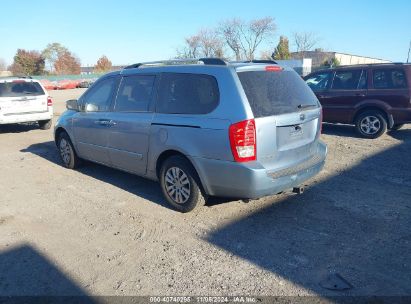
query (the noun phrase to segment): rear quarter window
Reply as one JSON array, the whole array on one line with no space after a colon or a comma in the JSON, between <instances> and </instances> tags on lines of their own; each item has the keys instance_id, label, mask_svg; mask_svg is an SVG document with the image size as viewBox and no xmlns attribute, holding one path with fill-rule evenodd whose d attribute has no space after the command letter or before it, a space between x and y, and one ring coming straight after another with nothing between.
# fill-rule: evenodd
<instances>
[{"instance_id":1,"label":"rear quarter window","mask_svg":"<svg viewBox=\"0 0 411 304\"><path fill-rule=\"evenodd\" d=\"M279 72L255 71L238 72L238 76L240 80L254 115L256 118L261 117L283 114L299 111L299 107L303 108L307 106L311 106L315 107L319 105L317 98L312 91L300 76L296 72L283 70Z\"/></svg>"},{"instance_id":2,"label":"rear quarter window","mask_svg":"<svg viewBox=\"0 0 411 304\"><path fill-rule=\"evenodd\" d=\"M212 112L217 106L219 102L219 91L217 81L213 76L202 74L174 73L163 73L161 77L160 88L158 99L156 107L156 112L160 113L177 114L206 114Z\"/></svg>"},{"instance_id":3,"label":"rear quarter window","mask_svg":"<svg viewBox=\"0 0 411 304\"><path fill-rule=\"evenodd\" d=\"M405 71L402 69L377 69L373 71L373 85L374 89L396 89L407 88L407 79L405 75Z\"/></svg>"},{"instance_id":4,"label":"rear quarter window","mask_svg":"<svg viewBox=\"0 0 411 304\"><path fill-rule=\"evenodd\" d=\"M0 97L9 97L30 96L35 96L44 95L45 93L39 83L35 82L17 81L12 81L14 82L10 82L0 83Z\"/></svg>"}]
</instances>

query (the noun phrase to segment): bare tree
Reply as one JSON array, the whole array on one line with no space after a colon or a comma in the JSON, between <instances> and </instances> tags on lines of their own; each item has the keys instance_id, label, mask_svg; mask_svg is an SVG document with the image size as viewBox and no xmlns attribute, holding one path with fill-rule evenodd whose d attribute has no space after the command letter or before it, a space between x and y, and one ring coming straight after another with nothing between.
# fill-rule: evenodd
<instances>
[{"instance_id":1,"label":"bare tree","mask_svg":"<svg viewBox=\"0 0 411 304\"><path fill-rule=\"evenodd\" d=\"M219 38L217 33L213 30L208 29L204 29L200 31L198 35L200 44L199 44L201 52L201 55L205 57L224 57L223 50L223 41Z\"/></svg>"},{"instance_id":2,"label":"bare tree","mask_svg":"<svg viewBox=\"0 0 411 304\"><path fill-rule=\"evenodd\" d=\"M266 17L264 18L252 20L247 27L242 27L241 30L245 43L244 51L247 59L249 60L253 60L256 51L258 47L264 39L269 37L274 34L275 30L276 30L276 26L272 17Z\"/></svg>"},{"instance_id":3,"label":"bare tree","mask_svg":"<svg viewBox=\"0 0 411 304\"><path fill-rule=\"evenodd\" d=\"M319 39L314 33L310 32L295 32L294 34L293 32L294 43L296 47L296 51L301 54L301 58L304 58L306 52L311 50L318 44L319 40Z\"/></svg>"},{"instance_id":4,"label":"bare tree","mask_svg":"<svg viewBox=\"0 0 411 304\"><path fill-rule=\"evenodd\" d=\"M198 58L200 53L200 38L197 34L192 36L188 37L185 38L185 46L182 48L177 50L177 58L182 58L180 59L187 58Z\"/></svg>"},{"instance_id":5,"label":"bare tree","mask_svg":"<svg viewBox=\"0 0 411 304\"><path fill-rule=\"evenodd\" d=\"M185 38L185 46L181 49L177 50L177 58L188 58L211 57L224 57L224 53L223 48L224 44L215 31L210 29L202 29L195 35Z\"/></svg>"},{"instance_id":6,"label":"bare tree","mask_svg":"<svg viewBox=\"0 0 411 304\"><path fill-rule=\"evenodd\" d=\"M245 59L249 60L253 60L256 52L261 43L265 40L270 38L275 34L276 26L273 17L266 17L264 18L256 19L249 22L239 19L233 19L222 22L219 27L219 32L227 45L233 52L237 60Z\"/></svg>"},{"instance_id":7,"label":"bare tree","mask_svg":"<svg viewBox=\"0 0 411 304\"><path fill-rule=\"evenodd\" d=\"M221 23L218 29L218 33L223 39L226 44L233 52L237 61L242 60L242 52L243 50L241 40L241 32L240 30L244 22L241 20L236 18L234 19L226 20Z\"/></svg>"}]
</instances>

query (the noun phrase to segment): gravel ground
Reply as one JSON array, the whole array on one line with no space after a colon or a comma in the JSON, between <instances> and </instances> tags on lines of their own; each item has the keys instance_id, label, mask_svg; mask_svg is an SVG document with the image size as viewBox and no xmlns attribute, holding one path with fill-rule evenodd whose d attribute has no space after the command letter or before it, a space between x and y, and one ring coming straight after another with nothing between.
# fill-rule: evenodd
<instances>
[{"instance_id":1,"label":"gravel ground","mask_svg":"<svg viewBox=\"0 0 411 304\"><path fill-rule=\"evenodd\" d=\"M327 162L323 172L308 182L306 192L299 196L287 193L246 203L213 198L207 206L193 213L183 214L171 210L162 198L158 184L132 175L94 164L88 164L76 172L61 167L51 130L43 132L34 125L0 126L0 207L0 295L277 295L319 295L325 298L338 295L411 295L411 126L375 140L358 139L352 127L324 125L322 138L330 147ZM53 91L56 113L64 112L64 100L76 97L85 90ZM344 290L329 290L330 284Z\"/></svg>"}]
</instances>

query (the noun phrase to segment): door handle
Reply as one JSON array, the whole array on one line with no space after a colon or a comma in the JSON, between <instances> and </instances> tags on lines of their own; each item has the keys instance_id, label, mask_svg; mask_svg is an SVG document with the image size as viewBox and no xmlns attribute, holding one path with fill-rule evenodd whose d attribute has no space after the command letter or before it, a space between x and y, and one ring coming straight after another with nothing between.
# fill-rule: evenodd
<instances>
[{"instance_id":1,"label":"door handle","mask_svg":"<svg viewBox=\"0 0 411 304\"><path fill-rule=\"evenodd\" d=\"M96 124L100 124L98 125L106 126L110 127L116 125L117 123L115 121L106 119L100 119L93 122Z\"/></svg>"},{"instance_id":2,"label":"door handle","mask_svg":"<svg viewBox=\"0 0 411 304\"><path fill-rule=\"evenodd\" d=\"M356 94L355 95L355 96L360 97L365 97L366 95L362 93L358 93Z\"/></svg>"}]
</instances>

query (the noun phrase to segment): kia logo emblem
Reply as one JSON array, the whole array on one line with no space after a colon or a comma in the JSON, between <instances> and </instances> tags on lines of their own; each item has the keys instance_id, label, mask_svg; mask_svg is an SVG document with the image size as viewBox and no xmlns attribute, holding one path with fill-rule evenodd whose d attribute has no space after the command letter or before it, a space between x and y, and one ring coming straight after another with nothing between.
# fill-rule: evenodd
<instances>
[{"instance_id":1,"label":"kia logo emblem","mask_svg":"<svg viewBox=\"0 0 411 304\"><path fill-rule=\"evenodd\" d=\"M300 114L300 119L302 122L305 118L305 115L304 114Z\"/></svg>"}]
</instances>

